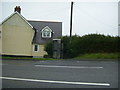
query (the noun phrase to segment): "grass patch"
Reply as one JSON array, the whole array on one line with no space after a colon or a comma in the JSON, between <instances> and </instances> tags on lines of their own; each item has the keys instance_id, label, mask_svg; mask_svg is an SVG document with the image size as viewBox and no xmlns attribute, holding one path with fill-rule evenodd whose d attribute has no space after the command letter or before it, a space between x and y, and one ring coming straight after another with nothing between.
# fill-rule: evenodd
<instances>
[{"instance_id":1,"label":"grass patch","mask_svg":"<svg viewBox=\"0 0 120 90\"><path fill-rule=\"evenodd\" d=\"M16 60L14 59L25 60L55 60L57 59L49 58L37 58L25 57L13 57L3 56L2 59L11 59Z\"/></svg>"},{"instance_id":2,"label":"grass patch","mask_svg":"<svg viewBox=\"0 0 120 90\"><path fill-rule=\"evenodd\" d=\"M120 54L116 53L93 53L89 54L86 54L80 55L74 59L118 59Z\"/></svg>"}]
</instances>

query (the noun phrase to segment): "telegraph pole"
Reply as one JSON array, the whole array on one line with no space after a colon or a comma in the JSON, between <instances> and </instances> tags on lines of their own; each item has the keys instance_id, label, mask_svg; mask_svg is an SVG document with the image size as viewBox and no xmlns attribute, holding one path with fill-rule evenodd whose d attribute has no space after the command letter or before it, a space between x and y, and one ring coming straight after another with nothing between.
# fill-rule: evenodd
<instances>
[{"instance_id":1,"label":"telegraph pole","mask_svg":"<svg viewBox=\"0 0 120 90\"><path fill-rule=\"evenodd\" d=\"M72 23L73 11L73 4L74 2L72 0L71 5L71 10L70 23L70 38L72 35Z\"/></svg>"}]
</instances>

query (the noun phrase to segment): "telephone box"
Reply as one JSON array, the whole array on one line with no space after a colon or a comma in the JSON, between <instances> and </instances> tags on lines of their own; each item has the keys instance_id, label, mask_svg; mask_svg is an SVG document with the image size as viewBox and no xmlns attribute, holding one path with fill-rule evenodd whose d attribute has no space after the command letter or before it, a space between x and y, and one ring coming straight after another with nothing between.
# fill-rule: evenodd
<instances>
[{"instance_id":1,"label":"telephone box","mask_svg":"<svg viewBox=\"0 0 120 90\"><path fill-rule=\"evenodd\" d=\"M53 58L58 59L64 58L63 57L63 45L61 39L53 39Z\"/></svg>"}]
</instances>

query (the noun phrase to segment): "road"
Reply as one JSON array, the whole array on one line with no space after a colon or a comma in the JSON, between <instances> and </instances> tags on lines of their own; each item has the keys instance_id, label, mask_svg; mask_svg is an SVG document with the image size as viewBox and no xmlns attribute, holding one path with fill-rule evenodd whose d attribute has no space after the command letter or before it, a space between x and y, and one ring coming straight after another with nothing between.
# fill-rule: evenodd
<instances>
[{"instance_id":1,"label":"road","mask_svg":"<svg viewBox=\"0 0 120 90\"><path fill-rule=\"evenodd\" d=\"M116 61L96 61L70 60L48 60L44 61L44 60L39 61L21 60L3 60L2 65L2 77L1 76L0 78L2 78L2 86L4 88L118 88L118 62Z\"/></svg>"}]
</instances>

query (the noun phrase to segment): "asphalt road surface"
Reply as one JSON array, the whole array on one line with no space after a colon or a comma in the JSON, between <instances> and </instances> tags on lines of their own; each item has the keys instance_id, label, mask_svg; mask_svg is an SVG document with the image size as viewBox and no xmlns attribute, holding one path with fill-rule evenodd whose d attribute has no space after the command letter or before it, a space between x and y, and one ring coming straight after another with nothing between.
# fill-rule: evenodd
<instances>
[{"instance_id":1,"label":"asphalt road surface","mask_svg":"<svg viewBox=\"0 0 120 90\"><path fill-rule=\"evenodd\" d=\"M118 88L118 61L94 61L68 60L54 60L48 61L50 60L42 61L44 60L38 61L20 60L3 60L2 64L1 63L2 67L2 77L0 77L2 80L2 88Z\"/></svg>"}]
</instances>

